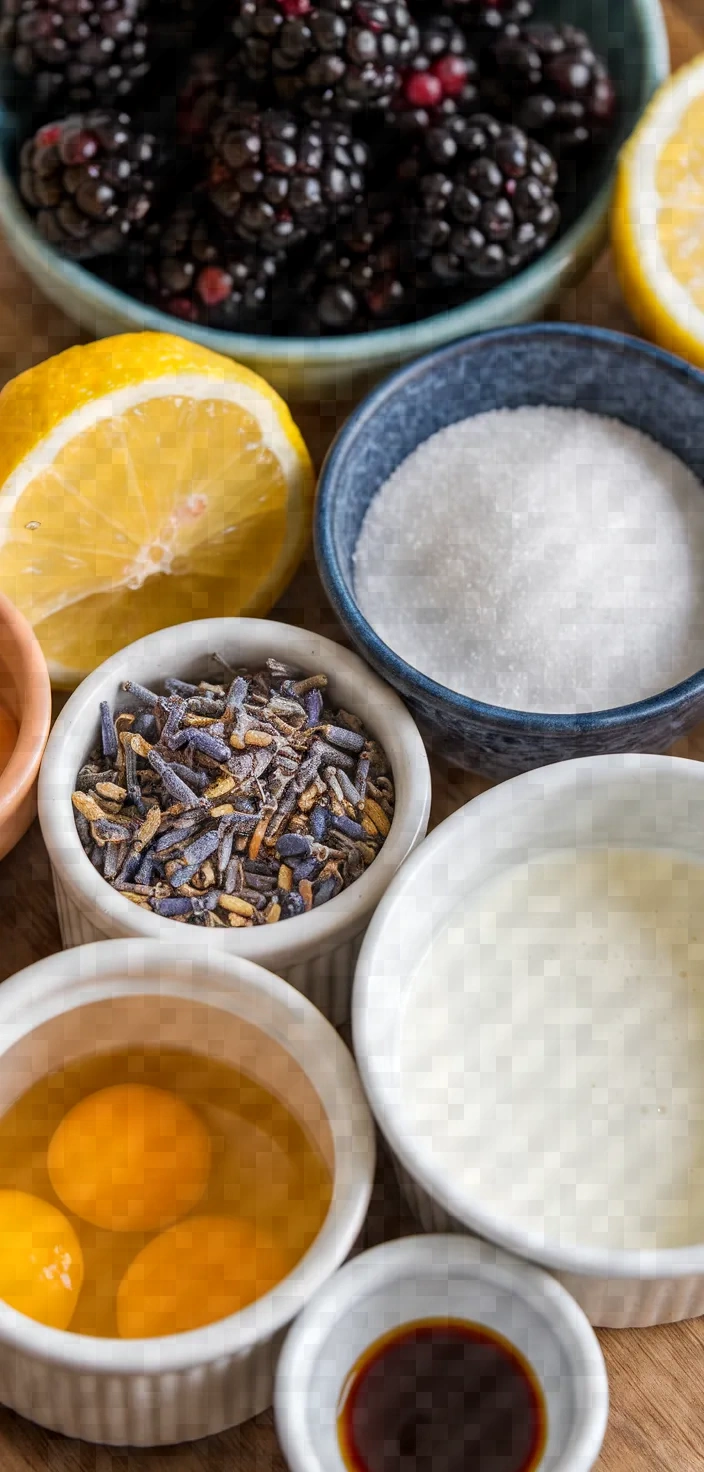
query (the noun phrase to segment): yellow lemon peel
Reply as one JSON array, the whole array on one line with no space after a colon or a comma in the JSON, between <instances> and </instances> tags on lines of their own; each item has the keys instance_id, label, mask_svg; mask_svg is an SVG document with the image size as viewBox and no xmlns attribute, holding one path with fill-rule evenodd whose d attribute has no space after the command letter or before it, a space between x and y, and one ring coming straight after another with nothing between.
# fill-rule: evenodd
<instances>
[{"instance_id":1,"label":"yellow lemon peel","mask_svg":"<svg viewBox=\"0 0 704 1472\"><path fill-rule=\"evenodd\" d=\"M616 269L627 305L640 329L660 346L704 368L704 233L700 227L704 212L704 54L678 71L659 89L620 156L612 213L612 242Z\"/></svg>"},{"instance_id":2,"label":"yellow lemon peel","mask_svg":"<svg viewBox=\"0 0 704 1472\"><path fill-rule=\"evenodd\" d=\"M280 595L301 560L309 535L314 485L310 456L283 400L261 378L235 362L169 334L138 333L73 348L21 374L0 392L0 585L29 618L43 646L55 684L70 687L117 649L154 630L196 618L266 614Z\"/></svg>"}]
</instances>

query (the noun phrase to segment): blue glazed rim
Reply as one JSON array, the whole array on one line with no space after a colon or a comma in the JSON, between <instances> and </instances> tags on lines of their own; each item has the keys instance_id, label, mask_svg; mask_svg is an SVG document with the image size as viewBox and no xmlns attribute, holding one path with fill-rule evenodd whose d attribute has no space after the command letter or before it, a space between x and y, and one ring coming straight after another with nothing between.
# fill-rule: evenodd
<instances>
[{"instance_id":1,"label":"blue glazed rim","mask_svg":"<svg viewBox=\"0 0 704 1472\"><path fill-rule=\"evenodd\" d=\"M494 329L438 348L393 373L363 399L337 435L324 461L318 487L314 522L315 558L324 589L337 615L369 659L395 687L411 698L415 695L465 721L472 720L509 732L570 735L607 732L667 715L704 694L704 667L679 683L654 696L626 705L575 715L524 711L485 703L453 691L420 672L401 658L378 636L362 614L337 557L332 529L332 508L336 493L336 479L342 462L379 407L416 378L421 378L436 365L471 352L481 353L485 345L529 338L558 337L620 349L621 355L648 357L662 372L684 378L701 391L704 414L704 373L676 356L634 336L615 331L578 324L538 323Z\"/></svg>"},{"instance_id":2,"label":"blue glazed rim","mask_svg":"<svg viewBox=\"0 0 704 1472\"><path fill-rule=\"evenodd\" d=\"M579 217L545 254L515 277L468 302L418 321L370 332L320 338L238 333L187 323L138 300L61 255L42 239L25 210L12 177L0 158L0 224L18 249L14 253L71 289L87 309L99 314L102 310L126 323L122 330L145 330L173 333L228 356L251 363L311 367L340 363L365 369L400 354L428 352L439 343L481 331L488 314L524 318L555 293L569 276L584 249L595 251L605 235L616 165ZM632 0L643 41L643 60L638 107L631 126L635 128L653 94L670 73L669 39L660 0ZM7 131L9 112L0 100L0 133Z\"/></svg>"}]
</instances>

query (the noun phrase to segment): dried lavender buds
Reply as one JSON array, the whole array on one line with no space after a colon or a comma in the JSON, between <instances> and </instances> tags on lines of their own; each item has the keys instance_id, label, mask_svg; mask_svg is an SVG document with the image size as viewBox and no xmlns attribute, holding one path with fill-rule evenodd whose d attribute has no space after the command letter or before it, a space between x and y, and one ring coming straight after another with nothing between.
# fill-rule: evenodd
<instances>
[{"instance_id":1,"label":"dried lavender buds","mask_svg":"<svg viewBox=\"0 0 704 1472\"><path fill-rule=\"evenodd\" d=\"M321 905L357 880L376 857L390 829L394 811L394 789L388 758L355 715L326 704L327 678L323 673L302 677L273 658L260 669L230 671L228 685L167 679L161 694L130 680L122 683L130 704L113 714L107 701L100 704L98 744L78 773L72 798L76 827L84 849L97 871L133 904L181 923L208 928L249 928L295 917Z\"/></svg>"}]
</instances>

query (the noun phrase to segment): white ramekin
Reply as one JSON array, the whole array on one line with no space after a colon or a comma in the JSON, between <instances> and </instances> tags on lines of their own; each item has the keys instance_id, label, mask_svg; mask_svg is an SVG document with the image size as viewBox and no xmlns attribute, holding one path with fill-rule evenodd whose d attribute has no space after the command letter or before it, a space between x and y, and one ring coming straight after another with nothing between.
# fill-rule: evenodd
<instances>
[{"instance_id":1,"label":"white ramekin","mask_svg":"<svg viewBox=\"0 0 704 1472\"><path fill-rule=\"evenodd\" d=\"M406 990L418 959L467 892L516 864L548 851L576 846L676 850L704 863L704 764L665 756L611 755L570 761L528 772L485 793L441 823L398 875L377 911L359 957L353 995L353 1034L356 1058L371 1107L390 1146L399 1178L412 1210L426 1231L469 1230L549 1269L570 1290L594 1325L625 1327L675 1321L704 1314L704 1243L664 1249L630 1250L550 1243L461 1187L433 1152L430 1142L417 1138L404 1117L399 1064L400 1019ZM638 1147L639 1111L634 1109L634 1149Z\"/></svg>"},{"instance_id":2,"label":"white ramekin","mask_svg":"<svg viewBox=\"0 0 704 1472\"><path fill-rule=\"evenodd\" d=\"M137 642L110 658L82 683L61 712L47 746L39 782L39 817L52 868L62 936L65 946L130 936L170 943L184 935L184 928L131 904L96 872L83 850L75 828L71 799L77 772L97 739L100 701L127 707L129 700L119 689L126 677L151 687L169 677L222 679L222 670L213 656L219 654L231 664L254 666L272 655L308 673L321 671L328 675L333 701L359 715L389 755L395 783L396 805L391 830L376 860L356 883L317 910L272 926L221 931L187 928L188 940L209 949L218 947L258 963L286 978L336 1024L348 1020L354 965L364 931L391 878L427 830L431 789L428 761L419 732L401 700L356 655L321 636L269 620L227 619L197 621L166 629Z\"/></svg>"},{"instance_id":3,"label":"white ramekin","mask_svg":"<svg viewBox=\"0 0 704 1472\"><path fill-rule=\"evenodd\" d=\"M357 1360L378 1338L413 1320L449 1317L464 1319L503 1334L523 1355L537 1376L544 1394L548 1421L546 1446L534 1472L590 1472L600 1452L608 1416L608 1384L604 1360L593 1330L575 1302L553 1278L492 1246L469 1238L436 1236L402 1238L366 1252L337 1272L311 1300L288 1334L278 1365L275 1390L276 1428L291 1472L349 1472L339 1448L336 1425L342 1391Z\"/></svg>"},{"instance_id":4,"label":"white ramekin","mask_svg":"<svg viewBox=\"0 0 704 1472\"><path fill-rule=\"evenodd\" d=\"M93 945L57 954L17 974L0 988L0 1110L4 1109L39 1078L72 1060L132 1044L182 1047L238 1065L273 1089L307 1126L330 1163L334 1178L332 1203L320 1233L297 1267L271 1292L233 1316L194 1332L143 1340L102 1339L53 1330L32 1321L0 1301L0 1402L44 1426L92 1442L125 1445L173 1444L219 1432L254 1415L271 1403L276 1361L286 1327L357 1243L368 1209L375 1159L373 1126L350 1055L332 1027L309 1002L283 980L242 959L179 941L167 945L133 940Z\"/></svg>"}]
</instances>

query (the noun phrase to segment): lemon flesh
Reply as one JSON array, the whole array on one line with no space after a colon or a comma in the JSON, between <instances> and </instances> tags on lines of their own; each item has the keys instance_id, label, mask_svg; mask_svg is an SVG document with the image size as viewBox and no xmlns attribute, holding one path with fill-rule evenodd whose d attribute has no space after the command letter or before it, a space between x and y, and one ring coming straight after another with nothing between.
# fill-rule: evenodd
<instances>
[{"instance_id":1,"label":"lemon flesh","mask_svg":"<svg viewBox=\"0 0 704 1472\"><path fill-rule=\"evenodd\" d=\"M0 396L0 586L29 618L41 642L56 683L71 685L119 648L154 630L195 618L268 612L300 562L309 532L313 485L311 460L283 401L259 378L237 364L166 334L133 334L70 350L13 381Z\"/></svg>"},{"instance_id":2,"label":"lemon flesh","mask_svg":"<svg viewBox=\"0 0 704 1472\"><path fill-rule=\"evenodd\" d=\"M660 345L704 368L704 111L704 56L700 56L661 86L621 155L612 214L612 241L617 272L628 307L642 331Z\"/></svg>"},{"instance_id":3,"label":"lemon flesh","mask_svg":"<svg viewBox=\"0 0 704 1472\"><path fill-rule=\"evenodd\" d=\"M658 213L658 238L667 266L675 280L685 287L692 301L700 311L704 311L704 234L701 229L704 218L704 94L689 104L675 133L664 143L657 162L656 186L660 202Z\"/></svg>"}]
</instances>

